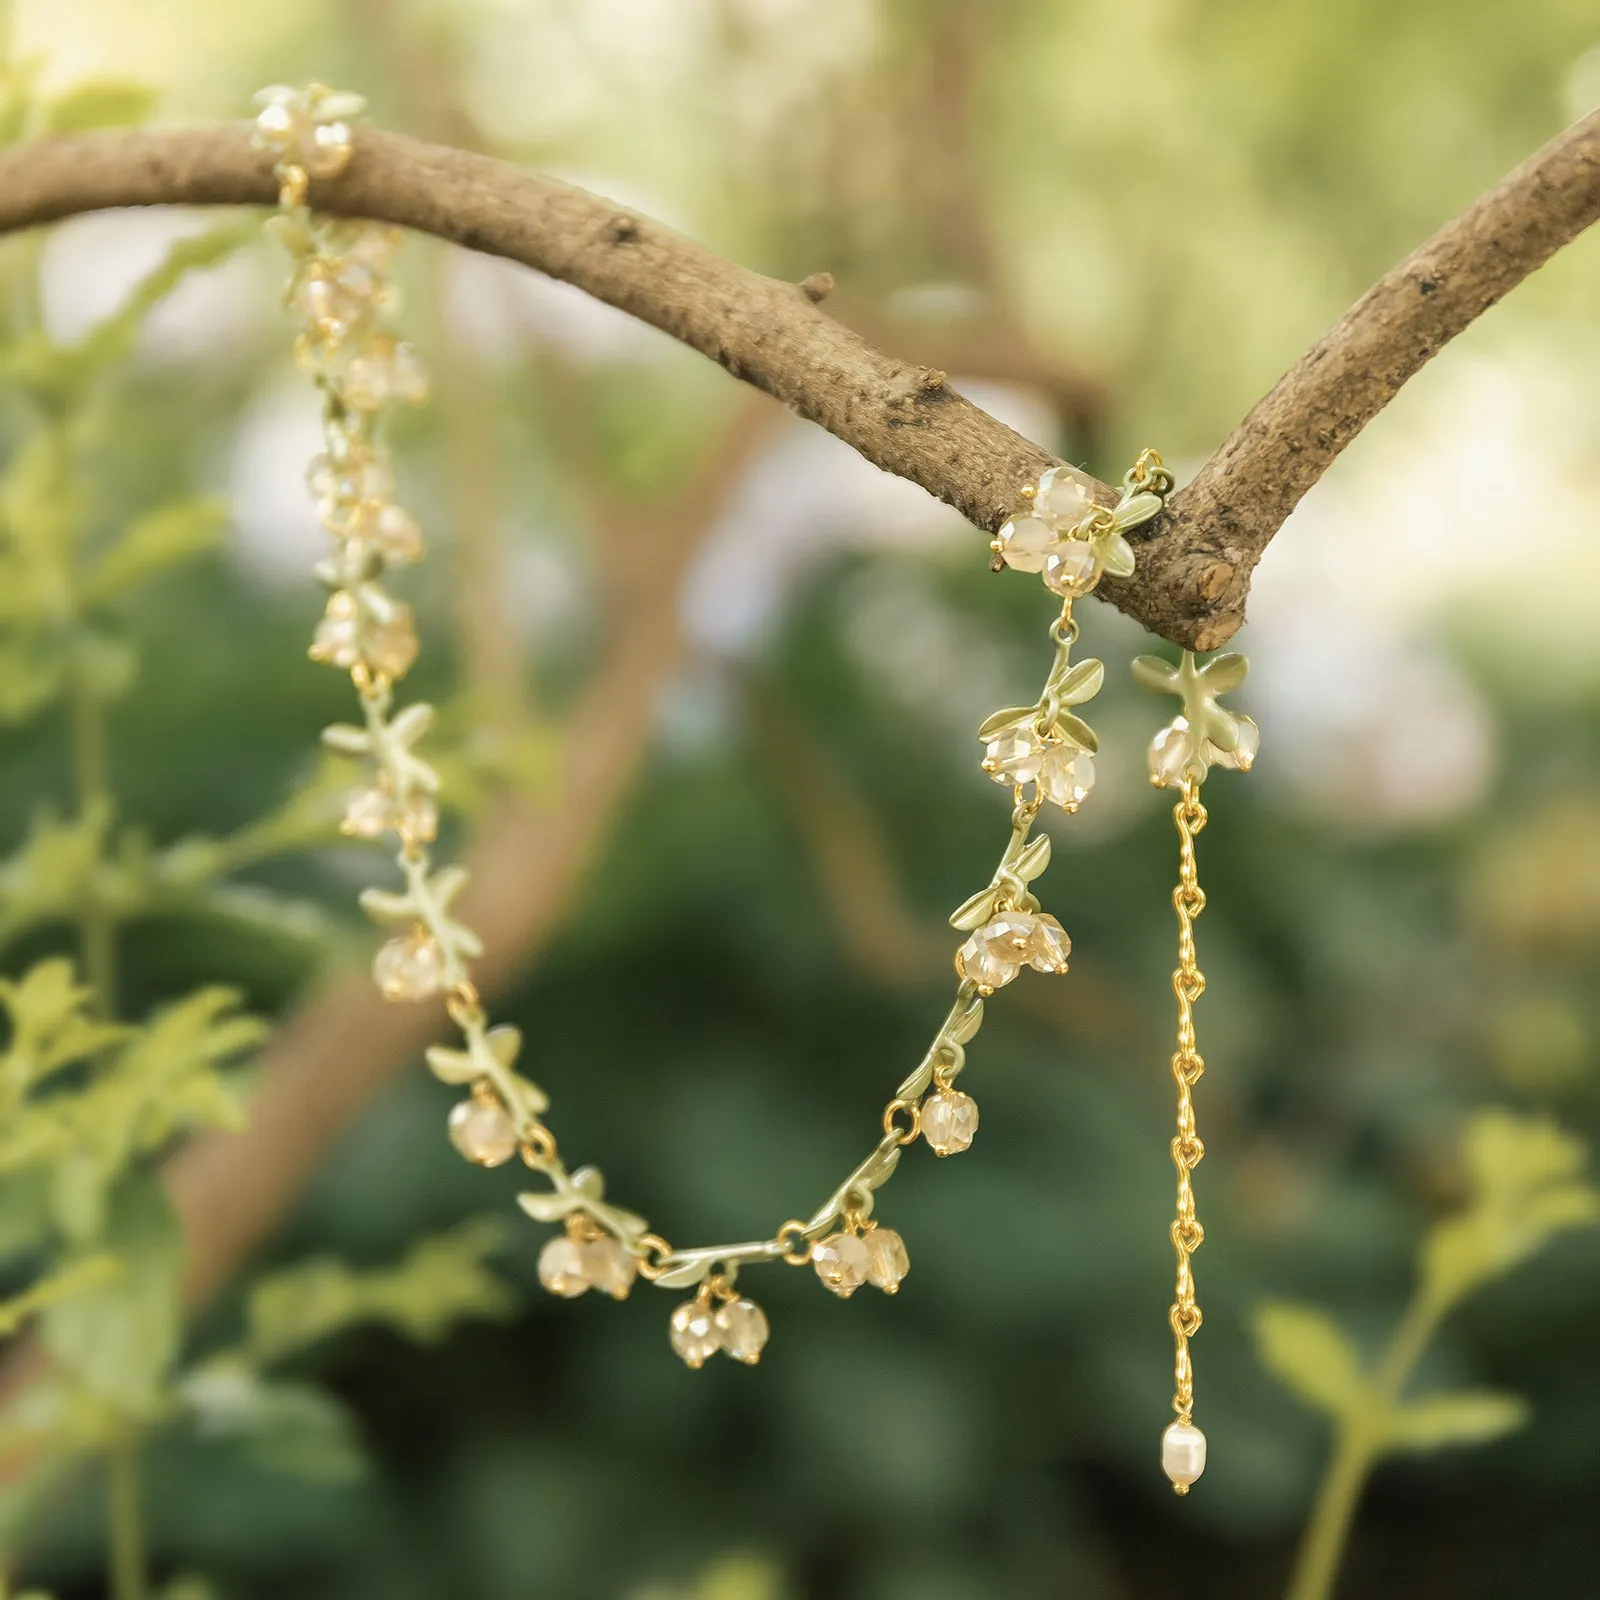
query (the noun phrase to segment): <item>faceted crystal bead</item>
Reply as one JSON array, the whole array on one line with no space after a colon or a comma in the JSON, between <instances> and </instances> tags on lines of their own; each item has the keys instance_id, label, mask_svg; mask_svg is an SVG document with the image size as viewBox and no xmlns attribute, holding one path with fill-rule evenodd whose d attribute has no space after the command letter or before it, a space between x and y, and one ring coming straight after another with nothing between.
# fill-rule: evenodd
<instances>
[{"instance_id":1,"label":"faceted crystal bead","mask_svg":"<svg viewBox=\"0 0 1600 1600\"><path fill-rule=\"evenodd\" d=\"M372 839L379 837L388 829L393 819L393 807L391 798L387 791L379 787L372 787L352 792L347 801L345 814L340 826L342 832L351 837Z\"/></svg>"},{"instance_id":2,"label":"faceted crystal bead","mask_svg":"<svg viewBox=\"0 0 1600 1600\"><path fill-rule=\"evenodd\" d=\"M673 1311L669 1326L669 1337L673 1349L690 1368L699 1369L721 1346L721 1331L717 1328L711 1306L699 1298L679 1306Z\"/></svg>"},{"instance_id":3,"label":"faceted crystal bead","mask_svg":"<svg viewBox=\"0 0 1600 1600\"><path fill-rule=\"evenodd\" d=\"M343 378L344 395L349 404L359 411L376 411L389 401L392 391L392 376L390 364L385 355L373 351L352 356L345 366Z\"/></svg>"},{"instance_id":4,"label":"faceted crystal bead","mask_svg":"<svg viewBox=\"0 0 1600 1600\"><path fill-rule=\"evenodd\" d=\"M408 937L387 942L378 950L373 967L374 976L383 998L393 1001L422 1000L438 992L443 985L444 959L440 946L430 935L414 933Z\"/></svg>"},{"instance_id":5,"label":"faceted crystal bead","mask_svg":"<svg viewBox=\"0 0 1600 1600\"><path fill-rule=\"evenodd\" d=\"M1059 743L1047 747L1042 759L1037 778L1039 789L1046 799L1070 812L1075 811L1092 789L1095 778L1093 757L1087 752L1071 744Z\"/></svg>"},{"instance_id":6,"label":"faceted crystal bead","mask_svg":"<svg viewBox=\"0 0 1600 1600\"><path fill-rule=\"evenodd\" d=\"M303 127L308 125L305 119L290 102L274 101L263 108L255 120L255 142L258 146L284 151L298 141Z\"/></svg>"},{"instance_id":7,"label":"faceted crystal bead","mask_svg":"<svg viewBox=\"0 0 1600 1600\"><path fill-rule=\"evenodd\" d=\"M1198 769L1198 763L1194 760L1189 726L1186 719L1180 716L1156 737L1149 749L1149 767L1152 779L1158 786L1181 788L1191 767Z\"/></svg>"},{"instance_id":8,"label":"faceted crystal bead","mask_svg":"<svg viewBox=\"0 0 1600 1600\"><path fill-rule=\"evenodd\" d=\"M1001 729L996 737L986 743L982 769L997 782L1020 785L1035 781L1044 756L1045 746L1036 729L1026 720Z\"/></svg>"},{"instance_id":9,"label":"faceted crystal bead","mask_svg":"<svg viewBox=\"0 0 1600 1600\"><path fill-rule=\"evenodd\" d=\"M1084 540L1066 539L1053 544L1047 552L1043 564L1043 576L1046 586L1064 598L1076 598L1092 590L1100 575L1101 567L1092 545Z\"/></svg>"},{"instance_id":10,"label":"faceted crystal bead","mask_svg":"<svg viewBox=\"0 0 1600 1600\"><path fill-rule=\"evenodd\" d=\"M1002 912L970 936L958 952L958 965L963 976L977 983L981 990L997 989L1012 981L1024 965L1029 963L1038 922L1031 914L1019 912Z\"/></svg>"},{"instance_id":11,"label":"faceted crystal bead","mask_svg":"<svg viewBox=\"0 0 1600 1600\"><path fill-rule=\"evenodd\" d=\"M330 178L341 172L348 163L353 152L353 142L350 126L340 120L317 125L311 138L304 146L304 162L308 175L314 178Z\"/></svg>"},{"instance_id":12,"label":"faceted crystal bead","mask_svg":"<svg viewBox=\"0 0 1600 1600\"><path fill-rule=\"evenodd\" d=\"M617 1300L626 1299L637 1275L638 1259L619 1240L609 1234L602 1233L598 1237L583 1241L580 1248L585 1276L590 1285Z\"/></svg>"},{"instance_id":13,"label":"faceted crystal bead","mask_svg":"<svg viewBox=\"0 0 1600 1600\"><path fill-rule=\"evenodd\" d=\"M1162 1468L1179 1493L1183 1493L1203 1474L1206 1463L1206 1440L1204 1434L1190 1423L1174 1422L1164 1431L1162 1438Z\"/></svg>"},{"instance_id":14,"label":"faceted crystal bead","mask_svg":"<svg viewBox=\"0 0 1600 1600\"><path fill-rule=\"evenodd\" d=\"M812 1248L812 1258L817 1273L822 1282L837 1295L847 1298L868 1280L869 1258L866 1243L853 1232L847 1231L838 1233L818 1241Z\"/></svg>"},{"instance_id":15,"label":"faceted crystal bead","mask_svg":"<svg viewBox=\"0 0 1600 1600\"><path fill-rule=\"evenodd\" d=\"M422 404L428 398L429 388L426 370L414 347L407 343L397 345L393 354L392 371L393 392L398 399L412 405Z\"/></svg>"},{"instance_id":16,"label":"faceted crystal bead","mask_svg":"<svg viewBox=\"0 0 1600 1600\"><path fill-rule=\"evenodd\" d=\"M1259 751L1260 743L1259 727L1251 718L1241 716L1236 719L1238 727L1238 739L1234 751L1224 752L1211 747L1211 758L1215 764L1234 770L1249 771Z\"/></svg>"},{"instance_id":17,"label":"faceted crystal bead","mask_svg":"<svg viewBox=\"0 0 1600 1600\"><path fill-rule=\"evenodd\" d=\"M734 1359L745 1364L757 1363L770 1334L769 1322L763 1310L752 1300L741 1298L722 1304L712 1317L722 1350Z\"/></svg>"},{"instance_id":18,"label":"faceted crystal bead","mask_svg":"<svg viewBox=\"0 0 1600 1600\"><path fill-rule=\"evenodd\" d=\"M409 796L403 809L397 820L402 823L413 838L423 841L433 841L437 836L439 816L437 804L431 796L423 792L416 792Z\"/></svg>"},{"instance_id":19,"label":"faceted crystal bead","mask_svg":"<svg viewBox=\"0 0 1600 1600\"><path fill-rule=\"evenodd\" d=\"M542 1249L538 1262L538 1272L541 1283L551 1293L564 1298L574 1298L586 1292L591 1285L587 1275L582 1244L568 1234L559 1234L549 1240Z\"/></svg>"},{"instance_id":20,"label":"faceted crystal bead","mask_svg":"<svg viewBox=\"0 0 1600 1600\"><path fill-rule=\"evenodd\" d=\"M964 1151L971 1146L979 1123L979 1114L975 1099L958 1090L942 1089L926 1098L922 1104L920 1126L922 1136L939 1157Z\"/></svg>"},{"instance_id":21,"label":"faceted crystal bead","mask_svg":"<svg viewBox=\"0 0 1600 1600\"><path fill-rule=\"evenodd\" d=\"M1094 502L1084 482L1067 467L1056 467L1041 477L1033 502L1036 513L1059 530L1076 526L1094 507Z\"/></svg>"},{"instance_id":22,"label":"faceted crystal bead","mask_svg":"<svg viewBox=\"0 0 1600 1600\"><path fill-rule=\"evenodd\" d=\"M1037 573L1043 569L1046 550L1057 540L1056 532L1041 518L1034 515L1021 515L1006 522L999 531L998 537L1003 547L1001 553L1003 561L1015 570Z\"/></svg>"},{"instance_id":23,"label":"faceted crystal bead","mask_svg":"<svg viewBox=\"0 0 1600 1600\"><path fill-rule=\"evenodd\" d=\"M895 1230L879 1226L869 1230L865 1236L868 1259L868 1279L876 1287L887 1294L895 1294L909 1270L909 1257L903 1239Z\"/></svg>"},{"instance_id":24,"label":"faceted crystal bead","mask_svg":"<svg viewBox=\"0 0 1600 1600\"><path fill-rule=\"evenodd\" d=\"M510 1115L498 1099L475 1095L453 1106L448 1119L449 1137L456 1148L468 1161L487 1167L496 1167L505 1163L516 1153L518 1142L516 1128Z\"/></svg>"},{"instance_id":25,"label":"faceted crystal bead","mask_svg":"<svg viewBox=\"0 0 1600 1600\"><path fill-rule=\"evenodd\" d=\"M409 607L397 602L390 617L370 630L365 653L372 668L392 679L403 677L418 656L418 644Z\"/></svg>"},{"instance_id":26,"label":"faceted crystal bead","mask_svg":"<svg viewBox=\"0 0 1600 1600\"><path fill-rule=\"evenodd\" d=\"M410 512L398 505L391 502L381 506L374 519L375 541L388 562L395 564L405 564L421 559L423 548L420 526Z\"/></svg>"},{"instance_id":27,"label":"faceted crystal bead","mask_svg":"<svg viewBox=\"0 0 1600 1600\"><path fill-rule=\"evenodd\" d=\"M1035 928L1028 945L1028 959L1031 966L1039 971L1059 974L1067 972L1071 943L1069 937L1055 917L1041 913L1034 918Z\"/></svg>"},{"instance_id":28,"label":"faceted crystal bead","mask_svg":"<svg viewBox=\"0 0 1600 1600\"><path fill-rule=\"evenodd\" d=\"M347 591L341 590L330 596L323 616L316 628L310 652L312 659L346 669L358 661L359 634L358 609L354 596Z\"/></svg>"}]
</instances>

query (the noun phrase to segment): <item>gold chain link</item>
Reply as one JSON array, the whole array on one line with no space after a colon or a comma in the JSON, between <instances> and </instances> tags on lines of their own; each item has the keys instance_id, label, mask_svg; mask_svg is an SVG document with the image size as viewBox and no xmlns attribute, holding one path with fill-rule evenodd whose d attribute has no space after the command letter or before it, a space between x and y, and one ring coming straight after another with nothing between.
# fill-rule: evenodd
<instances>
[{"instance_id":1,"label":"gold chain link","mask_svg":"<svg viewBox=\"0 0 1600 1600\"><path fill-rule=\"evenodd\" d=\"M1177 1205L1171 1235L1177 1259L1176 1294L1168 1315L1175 1342L1175 1388L1172 1405L1180 1423L1190 1425L1193 1411L1193 1370L1188 1344L1202 1326L1202 1314L1197 1303L1191 1257L1204 1241L1204 1231L1197 1219L1191 1176L1204 1154L1204 1146L1197 1136L1192 1091L1205 1069L1197 1048L1192 1006L1205 991L1205 978L1198 968L1193 925L1206 906L1206 896L1199 886L1194 841L1208 817L1199 795L1199 780L1191 773L1173 812L1180 840L1180 874L1173 900L1179 923L1179 963L1171 978L1178 1005L1177 1047L1170 1062L1177 1089L1177 1132L1170 1147L1177 1176Z\"/></svg>"}]
</instances>

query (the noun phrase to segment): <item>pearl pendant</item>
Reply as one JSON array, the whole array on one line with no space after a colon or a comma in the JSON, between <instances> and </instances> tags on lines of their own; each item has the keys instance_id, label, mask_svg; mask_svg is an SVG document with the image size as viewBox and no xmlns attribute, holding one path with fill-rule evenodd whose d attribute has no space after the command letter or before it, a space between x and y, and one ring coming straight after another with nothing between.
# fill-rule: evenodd
<instances>
[{"instance_id":1,"label":"pearl pendant","mask_svg":"<svg viewBox=\"0 0 1600 1600\"><path fill-rule=\"evenodd\" d=\"M1178 1495L1187 1494L1189 1487L1205 1472L1207 1444L1204 1434L1190 1423L1173 1422L1162 1435L1162 1466Z\"/></svg>"}]
</instances>

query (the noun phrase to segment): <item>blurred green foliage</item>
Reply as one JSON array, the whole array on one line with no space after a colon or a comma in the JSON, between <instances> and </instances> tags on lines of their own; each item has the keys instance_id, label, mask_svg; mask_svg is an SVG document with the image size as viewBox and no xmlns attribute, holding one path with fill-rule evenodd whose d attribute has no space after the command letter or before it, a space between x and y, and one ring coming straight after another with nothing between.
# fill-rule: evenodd
<instances>
[{"instance_id":1,"label":"blurred green foliage","mask_svg":"<svg viewBox=\"0 0 1600 1600\"><path fill-rule=\"evenodd\" d=\"M441 1135L449 1095L419 1068L370 1110L271 1244L268 1276L207 1311L179 1344L169 1219L149 1175L169 1126L231 1115L249 1072L206 1060L206 1037L282 1011L315 972L368 945L352 899L367 870L332 842L341 767L311 754L315 729L349 714L343 687L302 661L315 599L214 513L261 494L246 468L287 368L264 256L238 254L253 218L196 233L85 337L41 334L40 265L68 280L71 255L32 237L5 244L0 581L0 922L10 989L66 997L93 974L61 966L88 905L111 926L120 1031L99 1043L37 1040L7 1075L79 1051L8 1102L63 1147L84 1097L138 1067L60 1189L32 1167L5 1178L6 1318L43 1309L93 1382L70 1422L156 1413L141 1452L153 1569L168 1600L296 1594L297 1600L992 1599L996 1596L1279 1595L1326 1460L1326 1415L1372 1382L1424 1233L1443 1214L1422 1280L1461 1302L1420 1354L1405 1443L1475 1432L1482 1450L1394 1450L1372 1478L1345 1565L1348 1595L1588 1597L1599 1558L1600 1405L1591 1376L1600 1261L1593 1230L1534 1235L1590 1203L1568 1173L1504 1183L1542 1118L1599 1138L1600 692L1584 630L1533 629L1570 664L1558 684L1521 661L1515 621L1560 598L1525 585L1445 617L1428 637L1487 709L1499 757L1482 795L1423 824L1364 827L1360 804L1320 805L1294 771L1292 729L1266 715L1258 772L1223 783L1202 848L1203 1045L1199 1393L1212 1459L1203 1485L1175 1506L1155 1462L1168 1397L1170 826L1137 787L1152 712L1115 670L1105 696L1103 792L1060 835L1041 893L1074 935L1074 972L1059 992L996 1008L967 1080L984 1107L980 1143L957 1163L907 1162L882 1202L914 1265L895 1301L839 1305L794 1273L758 1290L776 1330L760 1368L682 1372L664 1344L665 1301L642 1288L624 1307L528 1298L508 1324L471 1216L500 1206L526 1283L539 1236L515 1219L512 1182L464 1169ZM1074 407L1031 385L1025 422L1108 477L1150 441L1178 463L1205 450L1370 278L1573 115L1600 34L1584 0L1345 7L853 0L833 8L723 3L217 7L206 0L127 8L66 0L33 13L120 72L162 66L163 116L238 116L258 83L318 77L367 92L384 124L429 135L441 97L505 154L583 175L779 277L833 269L841 307L933 364L957 333L998 352L1004 328L1098 398ZM564 1144L676 1240L741 1234L828 1192L940 1007L949 954L942 919L989 866L1005 818L970 762L974 681L1005 703L1035 685L1042 621L1036 592L982 577L982 544L881 539L882 505L822 456L733 520L810 508L762 557L788 584L754 647L699 658L671 687L648 761L548 946L502 1010L536 1045ZM455 319L496 294L415 244L407 292L426 355L457 349L467 381L402 437L402 471L444 552L417 587L425 684L456 754L445 787L482 802L511 763L476 740L453 531L488 494L538 707L521 775L558 796L573 696L639 616L608 611L619 521L646 527L727 418L725 380L684 352L594 336L570 301L472 340ZM1340 466L1376 475L1484 358L1515 388L1592 397L1595 239L1583 240L1469 333ZM62 1599L101 1594L106 1497L98 1476L67 1477L27 1522L28 1575ZM195 348L137 330L178 279L223 259L255 272ZM6 137L117 105L14 66L0 101ZM831 898L816 839L849 836L898 918ZM104 719L108 795L70 800L77 712ZM1095 615L1084 643L1114 663L1146 646L1118 618ZM452 417L487 451L491 472L461 479ZM189 1065L139 1048L178 1015ZM1378 765L1367 726L1334 730L1358 770ZM1293 1396L1256 1361L1250 1331L1267 1300L1266 1343ZM1386 624L1389 588L1334 643ZM134 1356L101 1358L99 1304ZM1594 506L1593 473L1571 471L1562 499ZM648 543L623 557L655 606ZM1335 521L1284 535L1337 542L1356 531ZM47 1407L9 1422L69 1438ZM204 991L239 995L235 1010L189 1011ZM1493 490L1516 524L1527 478ZM1468 1299L1469 1265L1507 1282ZM858 950L912 930L876 967ZM1377 486L1398 502L1422 463ZM764 703L802 735L774 739Z\"/></svg>"}]
</instances>

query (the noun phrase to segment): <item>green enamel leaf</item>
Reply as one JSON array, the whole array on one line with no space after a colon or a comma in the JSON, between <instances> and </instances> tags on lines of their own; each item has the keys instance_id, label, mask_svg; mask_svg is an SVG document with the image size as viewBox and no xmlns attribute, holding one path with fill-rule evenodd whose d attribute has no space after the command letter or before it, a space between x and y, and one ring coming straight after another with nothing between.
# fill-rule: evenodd
<instances>
[{"instance_id":1,"label":"green enamel leaf","mask_svg":"<svg viewBox=\"0 0 1600 1600\"><path fill-rule=\"evenodd\" d=\"M987 742L993 740L1004 730L1018 723L1029 722L1037 715L1037 707L1030 706L1008 708L998 711L985 720L978 729L977 737L980 741Z\"/></svg>"},{"instance_id":2,"label":"green enamel leaf","mask_svg":"<svg viewBox=\"0 0 1600 1600\"><path fill-rule=\"evenodd\" d=\"M1088 658L1073 665L1063 676L1055 690L1062 704L1070 705L1082 703L1093 698L1100 693L1105 677L1104 663L1100 659Z\"/></svg>"},{"instance_id":3,"label":"green enamel leaf","mask_svg":"<svg viewBox=\"0 0 1600 1600\"><path fill-rule=\"evenodd\" d=\"M998 893L993 887L978 892L965 901L949 918L950 926L959 931L972 933L987 923L993 915Z\"/></svg>"},{"instance_id":4,"label":"green enamel leaf","mask_svg":"<svg viewBox=\"0 0 1600 1600\"><path fill-rule=\"evenodd\" d=\"M1098 739L1093 729L1083 720L1068 713L1063 713L1057 720L1054 731L1067 741L1078 747L1091 753L1098 753Z\"/></svg>"},{"instance_id":5,"label":"green enamel leaf","mask_svg":"<svg viewBox=\"0 0 1600 1600\"><path fill-rule=\"evenodd\" d=\"M1175 692L1179 679L1178 670L1171 664L1159 656L1145 655L1134 659L1131 665L1132 676L1139 685L1155 692Z\"/></svg>"},{"instance_id":6,"label":"green enamel leaf","mask_svg":"<svg viewBox=\"0 0 1600 1600\"><path fill-rule=\"evenodd\" d=\"M1016 875L1025 882L1031 882L1045 872L1051 858L1051 840L1048 834L1040 834L1030 842L1018 857L1013 869Z\"/></svg>"},{"instance_id":7,"label":"green enamel leaf","mask_svg":"<svg viewBox=\"0 0 1600 1600\"><path fill-rule=\"evenodd\" d=\"M1216 656L1202 669L1200 675L1204 682L1208 693L1218 695L1236 690L1247 680L1249 669L1248 659L1242 654L1231 652Z\"/></svg>"},{"instance_id":8,"label":"green enamel leaf","mask_svg":"<svg viewBox=\"0 0 1600 1600\"><path fill-rule=\"evenodd\" d=\"M1119 535L1115 535L1102 541L1096 541L1096 551L1105 573L1114 577L1125 578L1133 575L1136 569L1136 560L1134 552L1128 541Z\"/></svg>"}]
</instances>

